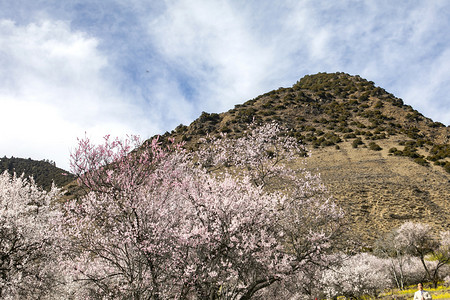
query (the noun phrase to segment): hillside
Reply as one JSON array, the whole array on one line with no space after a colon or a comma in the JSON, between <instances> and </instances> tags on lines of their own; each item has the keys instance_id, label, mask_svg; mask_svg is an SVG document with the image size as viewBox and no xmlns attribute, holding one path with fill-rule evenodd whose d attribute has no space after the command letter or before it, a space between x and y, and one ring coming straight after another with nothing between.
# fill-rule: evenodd
<instances>
[{"instance_id":1,"label":"hillside","mask_svg":"<svg viewBox=\"0 0 450 300\"><path fill-rule=\"evenodd\" d=\"M50 161L45 160L39 161L36 160L12 157L10 158L4 157L0 159L0 173L7 171L11 174L16 173L19 177L22 173L26 177L34 176L33 177L37 185L42 187L48 191L51 187L53 181L58 187L62 187L71 182L76 178L73 175L62 169L58 168Z\"/></svg>"},{"instance_id":2,"label":"hillside","mask_svg":"<svg viewBox=\"0 0 450 300\"><path fill-rule=\"evenodd\" d=\"M372 241L380 235L407 220L432 224L437 229L450 229L450 128L439 122L434 122L383 89L360 77L342 73L306 75L290 88L280 88L257 97L221 114L203 112L200 117L188 126L179 125L170 133L166 133L163 138L173 137L178 141L185 141L187 149L197 149L199 139L207 134L216 135L224 132L233 137L239 137L253 120L259 123L276 121L287 128L287 134L294 136L305 144L312 154L307 160L307 168L319 173L339 204L346 210L353 229L362 234L365 240Z\"/></svg>"}]
</instances>

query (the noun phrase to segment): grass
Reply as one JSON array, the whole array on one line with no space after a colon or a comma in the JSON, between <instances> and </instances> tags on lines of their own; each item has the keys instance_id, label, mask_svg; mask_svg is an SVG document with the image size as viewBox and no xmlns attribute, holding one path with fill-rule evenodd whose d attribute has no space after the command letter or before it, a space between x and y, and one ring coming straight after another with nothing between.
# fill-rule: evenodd
<instances>
[{"instance_id":1,"label":"grass","mask_svg":"<svg viewBox=\"0 0 450 300\"><path fill-rule=\"evenodd\" d=\"M388 300L394 299L399 300L409 300L414 298L414 294L417 290L416 284L411 286L409 286L404 290L391 290L381 294L377 299ZM445 299L450 300L450 286L441 285L436 288L427 287L425 284L425 290L431 293L432 299ZM369 300L374 299L367 296L358 299L361 300ZM346 298L342 296L337 297L338 300L345 300Z\"/></svg>"},{"instance_id":2,"label":"grass","mask_svg":"<svg viewBox=\"0 0 450 300\"><path fill-rule=\"evenodd\" d=\"M410 286L406 288L408 289L402 290L395 290L388 292L385 293L381 295L381 299L412 299L414 296L414 294L417 290L416 286ZM426 291L430 292L432 299L448 299L450 300L450 287L448 286L441 285L436 288L426 287L425 288Z\"/></svg>"}]
</instances>

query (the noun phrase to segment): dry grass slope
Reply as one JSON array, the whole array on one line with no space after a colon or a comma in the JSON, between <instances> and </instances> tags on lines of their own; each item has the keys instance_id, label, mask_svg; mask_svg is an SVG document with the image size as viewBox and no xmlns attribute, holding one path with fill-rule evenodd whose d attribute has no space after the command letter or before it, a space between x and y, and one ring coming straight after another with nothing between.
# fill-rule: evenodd
<instances>
[{"instance_id":1,"label":"dry grass slope","mask_svg":"<svg viewBox=\"0 0 450 300\"><path fill-rule=\"evenodd\" d=\"M433 165L427 167L418 164L406 157L400 157L390 156L386 150L374 152L364 148L354 148L348 143L343 143L340 150L329 148L314 149L307 163L308 168L320 172L323 180L340 205L346 209L352 229L361 234L366 241L371 241L377 238L380 234L388 231L407 221L421 222L431 224L437 230L450 230L450 174L441 168ZM386 149L396 141L384 140L379 145Z\"/></svg>"}]
</instances>

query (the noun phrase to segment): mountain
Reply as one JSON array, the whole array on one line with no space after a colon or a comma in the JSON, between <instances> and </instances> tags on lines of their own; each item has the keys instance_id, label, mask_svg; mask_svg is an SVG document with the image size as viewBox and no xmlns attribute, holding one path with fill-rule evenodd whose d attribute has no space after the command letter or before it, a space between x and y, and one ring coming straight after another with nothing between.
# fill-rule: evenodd
<instances>
[{"instance_id":1,"label":"mountain","mask_svg":"<svg viewBox=\"0 0 450 300\"><path fill-rule=\"evenodd\" d=\"M162 141L173 138L177 141L184 141L187 149L199 148L199 139L207 134L214 135L225 133L231 137L240 137L253 121L260 123L276 121L286 129L286 133L295 137L310 150L311 156L306 158L306 169L321 174L322 180L338 203L346 212L351 229L367 242L373 242L377 237L407 221L428 223L436 230L450 230L450 127L426 117L387 91L360 77L342 73L321 73L305 76L289 88L280 88L259 96L222 113L203 113L188 126L180 124L172 131L160 136ZM53 162L3 157L0 161L0 172L6 170L27 176L33 175L38 184L48 189L53 181L67 190L66 197L75 197L79 191L72 175L62 175L67 172L54 166Z\"/></svg>"},{"instance_id":2,"label":"mountain","mask_svg":"<svg viewBox=\"0 0 450 300\"><path fill-rule=\"evenodd\" d=\"M12 157L8 159L6 156L0 159L0 173L7 171L11 174L15 173L19 176L23 174L26 177L34 176L33 177L37 185L47 190L51 189L52 181L59 187L62 187L75 180L75 176L60 168L56 167L54 162L47 160L36 161L36 160Z\"/></svg>"},{"instance_id":3,"label":"mountain","mask_svg":"<svg viewBox=\"0 0 450 300\"><path fill-rule=\"evenodd\" d=\"M275 121L287 128L286 132L304 143L311 152L311 156L307 158L307 169L320 173L324 182L337 201L346 211L352 230L359 233L365 241L372 241L382 234L398 226L405 221L411 221L427 223L437 230L450 230L450 128L441 123L432 121L387 91L360 77L342 73L321 73L303 77L290 88L280 88L259 96L223 113L204 113L188 126L180 124L172 132L163 134L162 139L173 138L177 141L185 141L187 149L196 149L199 145L199 139L207 134L214 135L225 133L232 137L240 137L253 120L259 123Z\"/></svg>"}]
</instances>

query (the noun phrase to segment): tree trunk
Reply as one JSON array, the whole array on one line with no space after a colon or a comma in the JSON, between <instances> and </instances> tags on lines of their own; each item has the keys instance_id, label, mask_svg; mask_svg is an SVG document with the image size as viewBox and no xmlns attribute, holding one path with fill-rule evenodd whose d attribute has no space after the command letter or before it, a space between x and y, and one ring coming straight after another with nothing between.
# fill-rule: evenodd
<instances>
[{"instance_id":1,"label":"tree trunk","mask_svg":"<svg viewBox=\"0 0 450 300\"><path fill-rule=\"evenodd\" d=\"M258 280L254 283L248 288L246 293L242 296L241 296L239 300L249 300L255 293L261 289L267 287L279 279L272 277L271 278Z\"/></svg>"}]
</instances>

